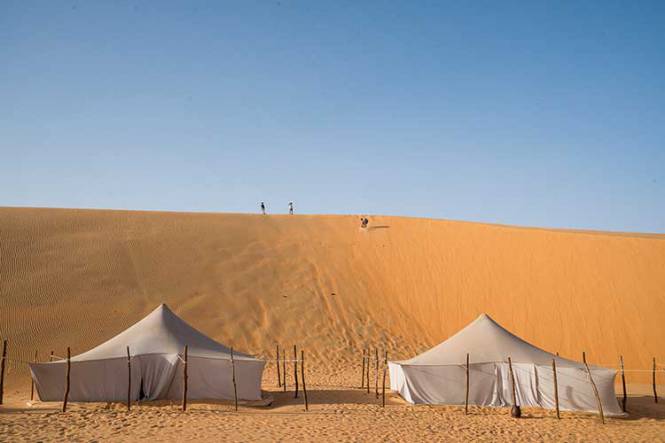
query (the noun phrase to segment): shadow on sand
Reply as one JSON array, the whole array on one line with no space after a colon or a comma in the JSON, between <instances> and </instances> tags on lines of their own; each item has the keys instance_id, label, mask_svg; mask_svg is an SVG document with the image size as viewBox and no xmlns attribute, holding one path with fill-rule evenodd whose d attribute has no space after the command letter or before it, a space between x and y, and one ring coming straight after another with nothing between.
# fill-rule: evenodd
<instances>
[{"instance_id":1,"label":"shadow on sand","mask_svg":"<svg viewBox=\"0 0 665 443\"><path fill-rule=\"evenodd\" d=\"M661 420L665 419L665 404L661 397L658 404L655 403L653 396L645 396L640 396L628 397L626 409L628 415L622 419L629 420L637 420L645 418L657 419ZM618 402L622 402L620 398Z\"/></svg>"}]
</instances>

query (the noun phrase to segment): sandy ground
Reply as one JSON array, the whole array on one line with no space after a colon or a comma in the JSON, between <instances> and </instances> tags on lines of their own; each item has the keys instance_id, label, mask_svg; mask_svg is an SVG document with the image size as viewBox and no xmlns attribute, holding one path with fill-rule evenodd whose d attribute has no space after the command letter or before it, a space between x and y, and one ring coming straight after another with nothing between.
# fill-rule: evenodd
<instances>
[{"instance_id":1,"label":"sandy ground","mask_svg":"<svg viewBox=\"0 0 665 443\"><path fill-rule=\"evenodd\" d=\"M513 421L504 410L476 410L472 417L464 417L457 408L412 407L393 397L384 411L354 388L359 383L358 350L367 345L387 350L392 358L407 358L447 338L483 312L523 338L544 349L578 359L583 349L592 363L616 366L619 354L624 356L628 369L650 369L652 357L665 364L665 235L535 229L437 220L372 216L369 229L360 229L357 216L277 216L12 208L0 208L0 335L9 340L8 404L0 412L0 440L77 438L82 440L131 439L152 436L159 439L225 437L231 440L291 439L356 440L448 438L454 439L631 440L651 441L665 433L662 405L652 406L647 397L634 399L636 409L629 419L616 420L601 428L593 417L577 414L559 422L548 413L530 412L534 419ZM25 362L38 350L43 361L51 350L62 356L69 345L74 355L96 346L145 316L163 301L180 316L206 334L241 351L271 358L276 344L303 346L311 363L312 409L309 414L279 393L272 408L245 408L236 414L226 405L197 405L184 416L171 406L143 406L128 414L119 406L75 405L69 415L55 413L51 404L26 408L29 389ZM629 383L648 383L648 373L629 372ZM276 383L268 371L264 387L269 391ZM665 372L658 372L659 383L665 383Z\"/></svg>"},{"instance_id":2,"label":"sandy ground","mask_svg":"<svg viewBox=\"0 0 665 443\"><path fill-rule=\"evenodd\" d=\"M292 388L285 393L275 386L272 371L267 371L264 381L267 393L275 398L271 407L241 407L236 413L231 403L193 403L184 414L177 403L159 403L135 405L129 413L124 404L72 404L67 413L60 413L61 404L35 402L31 407L26 403L30 390L13 390L0 413L0 438L4 441L133 441L137 440L170 441L202 440L211 441L414 441L567 441L635 441L652 442L665 441L665 400L656 405L643 386L628 386L631 391L644 393L631 396L628 401L629 416L625 418L610 418L603 426L596 415L563 413L559 421L551 410L525 409L521 420L512 419L507 408L470 408L470 414L465 416L463 407L444 406L414 406L406 403L394 394L389 394L385 409L373 391L369 394L349 384L337 386L324 383L329 378L315 370L309 372L313 380L308 390L309 411L305 413L301 391L298 399L294 399ZM344 378L359 378L348 372Z\"/></svg>"}]
</instances>

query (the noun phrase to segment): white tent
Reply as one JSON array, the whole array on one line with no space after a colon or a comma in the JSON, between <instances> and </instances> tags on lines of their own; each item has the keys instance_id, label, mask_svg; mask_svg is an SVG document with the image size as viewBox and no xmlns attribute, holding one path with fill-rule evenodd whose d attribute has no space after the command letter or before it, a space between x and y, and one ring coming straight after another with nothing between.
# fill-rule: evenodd
<instances>
[{"instance_id":1,"label":"white tent","mask_svg":"<svg viewBox=\"0 0 665 443\"><path fill-rule=\"evenodd\" d=\"M487 315L483 314L474 321L449 339L410 360L389 362L391 389L397 392L410 403L441 404L465 404L466 382L466 357L468 352L470 358L469 373L469 403L484 406L509 406L512 402L512 386L509 372L508 357L511 357L515 381L518 405L553 409L555 405L552 360L556 360L560 410L583 411L597 411L597 401L588 377L584 364L555 356L528 343L503 328ZM591 374L599 392L605 415L622 415L614 390L615 370L596 366L590 366Z\"/></svg>"},{"instance_id":2,"label":"white tent","mask_svg":"<svg viewBox=\"0 0 665 443\"><path fill-rule=\"evenodd\" d=\"M213 340L192 327L172 312L166 305L162 304L147 316L123 332L91 350L71 358L71 372L70 401L127 401L128 385L127 345L131 353L131 400L182 399L183 364L181 359L185 345L188 345L188 399L234 399L229 348ZM41 401L58 401L64 398L66 371L66 360L30 364L31 373ZM237 389L238 398L242 400L261 400L261 380L265 362L251 356L234 352Z\"/></svg>"}]
</instances>

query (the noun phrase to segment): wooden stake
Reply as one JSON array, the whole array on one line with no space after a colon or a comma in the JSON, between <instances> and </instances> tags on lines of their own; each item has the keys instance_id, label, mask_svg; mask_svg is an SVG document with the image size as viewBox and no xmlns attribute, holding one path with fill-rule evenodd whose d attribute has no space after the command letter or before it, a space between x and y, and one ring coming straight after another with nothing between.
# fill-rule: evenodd
<instances>
[{"instance_id":1,"label":"wooden stake","mask_svg":"<svg viewBox=\"0 0 665 443\"><path fill-rule=\"evenodd\" d=\"M521 409L519 405L517 405L516 394L516 386L514 374L513 370L512 365L511 357L508 357L509 369L511 380L511 385L512 402L513 406L511 408L511 416L515 418L521 418Z\"/></svg>"},{"instance_id":2,"label":"wooden stake","mask_svg":"<svg viewBox=\"0 0 665 443\"><path fill-rule=\"evenodd\" d=\"M367 360L366 379L366 384L367 394L371 393L370 392L369 380L370 366L370 361L371 349L372 348L368 347L367 352Z\"/></svg>"},{"instance_id":3,"label":"wooden stake","mask_svg":"<svg viewBox=\"0 0 665 443\"><path fill-rule=\"evenodd\" d=\"M366 351L363 347L362 362L362 366L361 383L361 387L359 388L363 389L364 387L365 379Z\"/></svg>"},{"instance_id":4,"label":"wooden stake","mask_svg":"<svg viewBox=\"0 0 665 443\"><path fill-rule=\"evenodd\" d=\"M3 404L4 390L5 365L7 353L7 341L5 338L3 341L3 348L2 355L0 363L0 405Z\"/></svg>"},{"instance_id":5,"label":"wooden stake","mask_svg":"<svg viewBox=\"0 0 665 443\"><path fill-rule=\"evenodd\" d=\"M385 398L386 378L386 374L388 362L388 353L389 352L385 351L384 366L383 370L382 391L382 407L385 407Z\"/></svg>"},{"instance_id":6,"label":"wooden stake","mask_svg":"<svg viewBox=\"0 0 665 443\"><path fill-rule=\"evenodd\" d=\"M298 366L298 362L297 360L298 358L296 345L293 346L294 354L294 377L295 389L294 398L298 398L298 371L297 373Z\"/></svg>"},{"instance_id":7,"label":"wooden stake","mask_svg":"<svg viewBox=\"0 0 665 443\"><path fill-rule=\"evenodd\" d=\"M281 382L280 363L280 358L279 345L276 345L276 363L277 371L278 383L278 387L281 387L282 383Z\"/></svg>"},{"instance_id":8,"label":"wooden stake","mask_svg":"<svg viewBox=\"0 0 665 443\"><path fill-rule=\"evenodd\" d=\"M71 352L69 346L67 349L67 358L66 381L66 387L63 402L62 412L66 412L66 411L70 389L70 383L71 361L70 363L71 356Z\"/></svg>"},{"instance_id":9,"label":"wooden stake","mask_svg":"<svg viewBox=\"0 0 665 443\"><path fill-rule=\"evenodd\" d=\"M304 350L301 350L301 371L302 385L306 411L308 411L308 400L306 388L305 375L305 365L304 354Z\"/></svg>"},{"instance_id":10,"label":"wooden stake","mask_svg":"<svg viewBox=\"0 0 665 443\"><path fill-rule=\"evenodd\" d=\"M602 423L605 424L604 415L602 405L597 388L593 379L587 362L584 354L583 352L584 363L588 376L590 382L592 386L597 402L599 413L601 420Z\"/></svg>"},{"instance_id":11,"label":"wooden stake","mask_svg":"<svg viewBox=\"0 0 665 443\"><path fill-rule=\"evenodd\" d=\"M379 363L378 348L375 348L375 396L378 400L379 396L378 385L379 374L378 376L379 370Z\"/></svg>"},{"instance_id":12,"label":"wooden stake","mask_svg":"<svg viewBox=\"0 0 665 443\"><path fill-rule=\"evenodd\" d=\"M653 364L652 379L652 383L655 403L658 403L658 397L656 387L656 359L657 358L653 357Z\"/></svg>"},{"instance_id":13,"label":"wooden stake","mask_svg":"<svg viewBox=\"0 0 665 443\"><path fill-rule=\"evenodd\" d=\"M558 396L558 385L557 378L556 363L555 359L552 359L552 368L553 372L554 388L555 402L556 412L557 418L560 419L559 397Z\"/></svg>"},{"instance_id":14,"label":"wooden stake","mask_svg":"<svg viewBox=\"0 0 665 443\"><path fill-rule=\"evenodd\" d=\"M283 352L282 368L283 380L283 391L286 392L287 388L287 380L286 361L286 352Z\"/></svg>"},{"instance_id":15,"label":"wooden stake","mask_svg":"<svg viewBox=\"0 0 665 443\"><path fill-rule=\"evenodd\" d=\"M231 348L231 354L232 374L232 379L234 391L234 397L235 411L239 410L238 409L237 387L236 383L235 372L235 364L234 357L233 348Z\"/></svg>"},{"instance_id":16,"label":"wooden stake","mask_svg":"<svg viewBox=\"0 0 665 443\"><path fill-rule=\"evenodd\" d=\"M184 350L184 355L183 378L183 388L182 407L182 411L186 411L187 405L188 378L188 345L185 345Z\"/></svg>"},{"instance_id":17,"label":"wooden stake","mask_svg":"<svg viewBox=\"0 0 665 443\"><path fill-rule=\"evenodd\" d=\"M33 380L31 375L31 395L30 400L33 401L34 399L34 390L35 386L34 379ZM36 349L35 354L33 361L34 362L36 363L38 359L38 349L37 351Z\"/></svg>"},{"instance_id":18,"label":"wooden stake","mask_svg":"<svg viewBox=\"0 0 665 443\"><path fill-rule=\"evenodd\" d=\"M620 360L621 376L623 392L622 403L622 410L624 413L626 412L627 400L626 382L625 378L624 363L623 358L624 357L620 356Z\"/></svg>"},{"instance_id":19,"label":"wooden stake","mask_svg":"<svg viewBox=\"0 0 665 443\"><path fill-rule=\"evenodd\" d=\"M470 383L469 378L469 355L467 352L466 359L466 383L465 404L465 414L468 414L469 394L469 387Z\"/></svg>"},{"instance_id":20,"label":"wooden stake","mask_svg":"<svg viewBox=\"0 0 665 443\"><path fill-rule=\"evenodd\" d=\"M131 360L129 346L126 347L127 355L128 379L127 403L127 410L130 411L131 409Z\"/></svg>"}]
</instances>

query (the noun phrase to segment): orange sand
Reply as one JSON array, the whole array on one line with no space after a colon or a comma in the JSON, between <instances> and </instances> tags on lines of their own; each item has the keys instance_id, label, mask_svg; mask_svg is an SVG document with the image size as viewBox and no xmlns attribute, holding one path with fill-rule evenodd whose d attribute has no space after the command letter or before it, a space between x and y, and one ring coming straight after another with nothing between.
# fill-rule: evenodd
<instances>
[{"instance_id":1,"label":"orange sand","mask_svg":"<svg viewBox=\"0 0 665 443\"><path fill-rule=\"evenodd\" d=\"M592 363L616 366L619 354L623 354L628 368L649 368L652 356L665 363L665 235L654 235L535 229L438 220L371 216L369 230L361 230L356 216L281 216L12 208L0 208L0 335L10 339L10 358L28 360L38 348L43 359L51 349L61 356L68 345L76 355L122 331L163 302L201 331L244 352L271 357L276 343L301 346L307 351L314 403L309 415L278 393L274 407L231 413L227 405L199 405L184 417L168 406L146 406L127 414L118 406L76 405L68 416L48 412L49 405L25 406L30 384L24 366L11 361L7 392L10 404L0 410L0 439L132 439L226 438L234 441L289 438L343 440L418 439L446 437L455 439L650 440L665 435L665 401L653 407L647 397L635 400L641 409L628 420L615 419L602 429L591 416L569 415L560 423L541 410L531 413L548 419L513 421L502 410L480 409L469 419L456 408L408 406L395 397L386 411L374 405L375 399L350 388L359 384L358 349L367 344L387 349L393 358L408 357L448 337L483 312L537 346L578 360L583 349ZM649 374L629 373L629 382L647 383ZM270 367L264 380L266 389L274 389L275 377Z\"/></svg>"}]
</instances>

